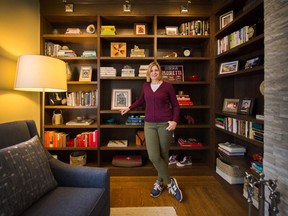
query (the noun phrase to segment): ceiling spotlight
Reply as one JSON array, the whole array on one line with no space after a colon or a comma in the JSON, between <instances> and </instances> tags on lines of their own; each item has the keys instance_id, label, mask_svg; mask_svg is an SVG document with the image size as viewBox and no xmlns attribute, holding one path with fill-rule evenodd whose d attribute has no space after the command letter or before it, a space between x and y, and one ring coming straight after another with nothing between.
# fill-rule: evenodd
<instances>
[{"instance_id":1,"label":"ceiling spotlight","mask_svg":"<svg viewBox=\"0 0 288 216\"><path fill-rule=\"evenodd\" d=\"M125 3L123 5L123 12L131 12L131 5L129 0L125 0Z\"/></svg>"},{"instance_id":2,"label":"ceiling spotlight","mask_svg":"<svg viewBox=\"0 0 288 216\"><path fill-rule=\"evenodd\" d=\"M187 4L185 5L181 5L180 8L181 13L188 13L189 9L188 11L188 7L191 2L192 1L187 1Z\"/></svg>"}]
</instances>

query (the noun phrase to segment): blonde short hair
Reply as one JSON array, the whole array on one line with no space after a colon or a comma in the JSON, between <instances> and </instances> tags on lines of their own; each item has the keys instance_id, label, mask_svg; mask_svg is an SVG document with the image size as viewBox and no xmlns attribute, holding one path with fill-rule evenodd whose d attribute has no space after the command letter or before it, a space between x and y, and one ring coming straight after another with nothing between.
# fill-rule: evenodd
<instances>
[{"instance_id":1,"label":"blonde short hair","mask_svg":"<svg viewBox=\"0 0 288 216\"><path fill-rule=\"evenodd\" d=\"M146 75L146 81L149 82L151 81L150 78L151 71L153 66L156 66L158 68L159 72L159 80L162 80L163 78L161 67L158 62L154 61L155 62L151 62L148 66L148 67Z\"/></svg>"}]
</instances>

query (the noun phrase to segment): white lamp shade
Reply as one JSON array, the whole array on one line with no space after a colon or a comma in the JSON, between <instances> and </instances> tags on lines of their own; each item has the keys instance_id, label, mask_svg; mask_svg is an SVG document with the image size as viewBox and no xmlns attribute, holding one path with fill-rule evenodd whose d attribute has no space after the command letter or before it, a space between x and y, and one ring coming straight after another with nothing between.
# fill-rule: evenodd
<instances>
[{"instance_id":1,"label":"white lamp shade","mask_svg":"<svg viewBox=\"0 0 288 216\"><path fill-rule=\"evenodd\" d=\"M23 55L18 58L18 60L14 88L16 90L26 91L43 92L60 92L67 91L67 83L66 66L64 61L54 58L46 56L40 55Z\"/></svg>"}]
</instances>

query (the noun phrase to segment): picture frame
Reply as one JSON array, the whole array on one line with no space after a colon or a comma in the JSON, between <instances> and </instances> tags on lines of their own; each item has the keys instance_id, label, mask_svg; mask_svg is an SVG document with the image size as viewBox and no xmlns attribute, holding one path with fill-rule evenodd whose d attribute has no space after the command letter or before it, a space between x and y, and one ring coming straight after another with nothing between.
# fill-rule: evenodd
<instances>
[{"instance_id":1,"label":"picture frame","mask_svg":"<svg viewBox=\"0 0 288 216\"><path fill-rule=\"evenodd\" d=\"M231 73L239 71L238 70L239 61L230 61L232 62L227 62L221 63L220 67L219 74L224 74Z\"/></svg>"},{"instance_id":2,"label":"picture frame","mask_svg":"<svg viewBox=\"0 0 288 216\"><path fill-rule=\"evenodd\" d=\"M176 26L167 26L166 25L165 30L166 35L178 35L178 27Z\"/></svg>"},{"instance_id":3,"label":"picture frame","mask_svg":"<svg viewBox=\"0 0 288 216\"><path fill-rule=\"evenodd\" d=\"M135 23L134 26L134 34L137 35L147 35L147 24L145 23Z\"/></svg>"},{"instance_id":4,"label":"picture frame","mask_svg":"<svg viewBox=\"0 0 288 216\"><path fill-rule=\"evenodd\" d=\"M92 66L81 66L80 74L79 77L79 81L91 81L92 77Z\"/></svg>"},{"instance_id":5,"label":"picture frame","mask_svg":"<svg viewBox=\"0 0 288 216\"><path fill-rule=\"evenodd\" d=\"M256 57L251 59L246 60L245 64L244 69L250 69L256 66L260 65L260 59L261 61L260 57Z\"/></svg>"},{"instance_id":6,"label":"picture frame","mask_svg":"<svg viewBox=\"0 0 288 216\"><path fill-rule=\"evenodd\" d=\"M110 47L110 56L113 57L126 57L127 53L127 44L124 42L111 42Z\"/></svg>"},{"instance_id":7,"label":"picture frame","mask_svg":"<svg viewBox=\"0 0 288 216\"><path fill-rule=\"evenodd\" d=\"M227 112L237 114L238 110L239 103L239 99L231 98L225 98L223 103L223 107L222 111L225 112Z\"/></svg>"},{"instance_id":8,"label":"picture frame","mask_svg":"<svg viewBox=\"0 0 288 216\"><path fill-rule=\"evenodd\" d=\"M224 14L219 17L220 29L224 28L225 27L231 22L232 22L234 17L233 16L233 10L230 11Z\"/></svg>"},{"instance_id":9,"label":"picture frame","mask_svg":"<svg viewBox=\"0 0 288 216\"><path fill-rule=\"evenodd\" d=\"M118 110L131 106L132 98L132 90L130 89L112 89L111 104L111 110Z\"/></svg>"},{"instance_id":10,"label":"picture frame","mask_svg":"<svg viewBox=\"0 0 288 216\"><path fill-rule=\"evenodd\" d=\"M48 94L49 104L52 105L65 105L67 103L66 96L66 92L49 92Z\"/></svg>"},{"instance_id":11,"label":"picture frame","mask_svg":"<svg viewBox=\"0 0 288 216\"><path fill-rule=\"evenodd\" d=\"M254 99L252 98L244 98L239 100L238 112L236 113L241 114L251 115L253 110L254 103Z\"/></svg>"}]
</instances>

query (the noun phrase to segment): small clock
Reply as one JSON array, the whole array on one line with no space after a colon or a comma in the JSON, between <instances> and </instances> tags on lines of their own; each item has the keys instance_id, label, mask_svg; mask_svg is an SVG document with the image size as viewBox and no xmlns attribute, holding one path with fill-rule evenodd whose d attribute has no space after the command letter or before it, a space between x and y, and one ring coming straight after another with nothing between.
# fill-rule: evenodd
<instances>
[{"instance_id":1,"label":"small clock","mask_svg":"<svg viewBox=\"0 0 288 216\"><path fill-rule=\"evenodd\" d=\"M183 48L183 56L186 57L192 56L191 55L191 49L189 48Z\"/></svg>"}]
</instances>

